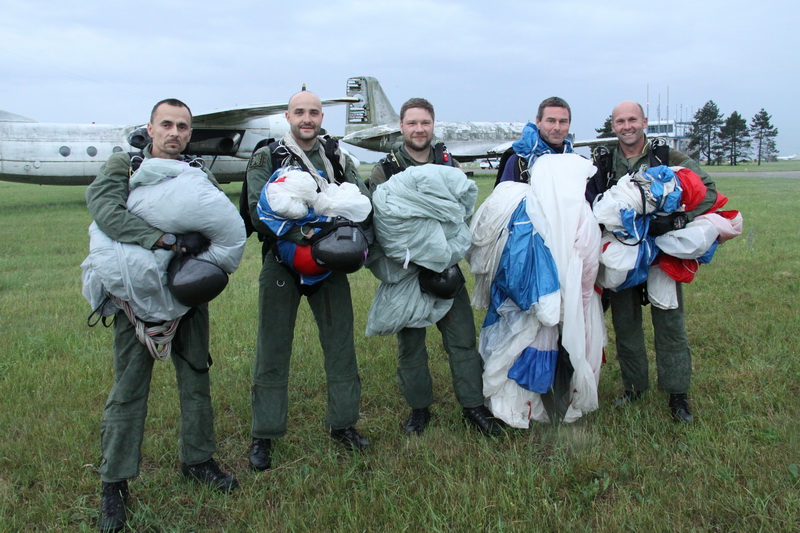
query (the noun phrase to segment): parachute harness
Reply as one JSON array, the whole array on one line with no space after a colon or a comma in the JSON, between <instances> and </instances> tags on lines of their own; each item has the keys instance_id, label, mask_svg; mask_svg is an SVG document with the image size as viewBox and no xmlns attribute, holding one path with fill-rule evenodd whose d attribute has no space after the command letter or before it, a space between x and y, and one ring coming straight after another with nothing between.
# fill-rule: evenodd
<instances>
[{"instance_id":1,"label":"parachute harness","mask_svg":"<svg viewBox=\"0 0 800 533\"><path fill-rule=\"evenodd\" d=\"M154 359L162 361L166 360L171 354L172 348L171 343L177 331L182 316L156 325L149 326L143 321L136 317L129 303L112 295L110 298L118 305L128 318L135 328L135 333L138 340L145 345Z\"/></svg>"}]
</instances>

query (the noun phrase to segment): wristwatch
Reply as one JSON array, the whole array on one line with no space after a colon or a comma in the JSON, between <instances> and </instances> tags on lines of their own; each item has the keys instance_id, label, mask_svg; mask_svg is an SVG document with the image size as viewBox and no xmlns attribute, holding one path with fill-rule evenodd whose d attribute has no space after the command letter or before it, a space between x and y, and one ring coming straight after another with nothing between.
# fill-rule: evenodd
<instances>
[{"instance_id":1,"label":"wristwatch","mask_svg":"<svg viewBox=\"0 0 800 533\"><path fill-rule=\"evenodd\" d=\"M163 245L165 249L170 249L177 243L177 239L175 235L171 233L164 233L161 239Z\"/></svg>"}]
</instances>

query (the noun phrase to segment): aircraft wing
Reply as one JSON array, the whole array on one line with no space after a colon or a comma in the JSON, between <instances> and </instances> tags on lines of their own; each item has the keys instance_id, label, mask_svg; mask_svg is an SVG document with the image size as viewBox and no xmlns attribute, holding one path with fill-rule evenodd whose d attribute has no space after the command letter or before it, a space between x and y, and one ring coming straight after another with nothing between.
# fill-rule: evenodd
<instances>
[{"instance_id":1,"label":"aircraft wing","mask_svg":"<svg viewBox=\"0 0 800 533\"><path fill-rule=\"evenodd\" d=\"M19 115L1 110L0 111L0 122L36 122L35 120Z\"/></svg>"},{"instance_id":2,"label":"aircraft wing","mask_svg":"<svg viewBox=\"0 0 800 533\"><path fill-rule=\"evenodd\" d=\"M274 104L268 104L247 106L197 115L193 117L192 124L193 128L211 128L238 127L249 120L266 116L283 113L288 110L288 103L278 103ZM322 106L330 106L359 101L354 97L343 97L339 98L322 100Z\"/></svg>"},{"instance_id":3,"label":"aircraft wing","mask_svg":"<svg viewBox=\"0 0 800 533\"><path fill-rule=\"evenodd\" d=\"M615 137L608 138L601 138L573 141L573 147L585 147L583 146L594 147L600 145L604 145L613 144L619 140Z\"/></svg>"}]
</instances>

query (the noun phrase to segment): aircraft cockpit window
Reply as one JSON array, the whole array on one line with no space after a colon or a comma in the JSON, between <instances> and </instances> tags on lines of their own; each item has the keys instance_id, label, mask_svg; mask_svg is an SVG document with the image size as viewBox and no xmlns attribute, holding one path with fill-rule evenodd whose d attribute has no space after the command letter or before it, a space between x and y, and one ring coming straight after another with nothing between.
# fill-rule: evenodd
<instances>
[{"instance_id":1,"label":"aircraft cockpit window","mask_svg":"<svg viewBox=\"0 0 800 533\"><path fill-rule=\"evenodd\" d=\"M70 148L66 146L62 146L59 150L59 153L64 157L65 157L69 156L71 152Z\"/></svg>"},{"instance_id":2,"label":"aircraft cockpit window","mask_svg":"<svg viewBox=\"0 0 800 533\"><path fill-rule=\"evenodd\" d=\"M92 157L96 156L98 152L96 148L93 146L89 146L86 151L89 156Z\"/></svg>"},{"instance_id":3,"label":"aircraft cockpit window","mask_svg":"<svg viewBox=\"0 0 800 533\"><path fill-rule=\"evenodd\" d=\"M112 149L112 153L117 153L122 151L122 148L118 146L116 146Z\"/></svg>"}]
</instances>

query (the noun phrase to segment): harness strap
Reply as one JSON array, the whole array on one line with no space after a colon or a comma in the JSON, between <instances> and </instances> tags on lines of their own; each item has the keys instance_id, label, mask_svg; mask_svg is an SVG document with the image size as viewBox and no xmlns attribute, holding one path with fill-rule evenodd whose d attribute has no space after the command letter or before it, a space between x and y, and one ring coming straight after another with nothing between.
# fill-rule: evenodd
<instances>
[{"instance_id":1,"label":"harness strap","mask_svg":"<svg viewBox=\"0 0 800 533\"><path fill-rule=\"evenodd\" d=\"M155 325L149 326L144 322L135 316L129 303L112 295L110 297L120 308L125 314L134 326L137 339L147 348L153 358L162 361L166 360L170 356L172 348L171 343L177 331L181 317Z\"/></svg>"},{"instance_id":2,"label":"harness strap","mask_svg":"<svg viewBox=\"0 0 800 533\"><path fill-rule=\"evenodd\" d=\"M404 170L403 166L398 159L394 151L390 151L388 155L379 161L386 180L390 178L394 175ZM434 164L444 166L455 166L454 161L443 142L438 142L433 145L434 155Z\"/></svg>"},{"instance_id":3,"label":"harness strap","mask_svg":"<svg viewBox=\"0 0 800 533\"><path fill-rule=\"evenodd\" d=\"M380 161L380 164L384 173L385 179L387 180L396 174L402 171L402 168L395 154L392 150L387 156Z\"/></svg>"},{"instance_id":4,"label":"harness strap","mask_svg":"<svg viewBox=\"0 0 800 533\"><path fill-rule=\"evenodd\" d=\"M87 327L93 327L100 323L107 328L111 326L114 322L115 314L108 316L104 316L101 311L110 300L110 296L107 292L105 297L101 302L90 314L87 318Z\"/></svg>"}]
</instances>

